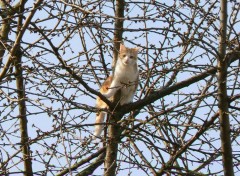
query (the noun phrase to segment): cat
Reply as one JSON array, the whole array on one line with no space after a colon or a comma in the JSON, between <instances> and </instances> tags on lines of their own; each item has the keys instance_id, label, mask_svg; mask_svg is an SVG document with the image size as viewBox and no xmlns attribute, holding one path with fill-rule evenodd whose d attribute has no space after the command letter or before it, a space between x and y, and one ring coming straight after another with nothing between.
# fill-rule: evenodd
<instances>
[{"instance_id":1,"label":"cat","mask_svg":"<svg viewBox=\"0 0 240 176\"><path fill-rule=\"evenodd\" d=\"M101 90L100 88L100 93L110 100L112 100L116 92L120 89L121 95L121 97L119 101L120 105L123 105L132 102L133 100L134 95L137 89L139 76L139 72L137 62L137 56L139 51L139 47L133 48L128 48L126 47L122 44L120 44L120 49L118 58L116 63L114 75L113 76L109 76L102 85ZM96 120L95 124L99 124L103 123L106 115L106 114L107 113L102 111L97 113ZM95 125L94 139L95 139L100 136L103 129L103 125ZM97 97L96 102L96 107L99 108L107 108L107 107L106 103L99 98L101 97Z\"/></svg>"}]
</instances>

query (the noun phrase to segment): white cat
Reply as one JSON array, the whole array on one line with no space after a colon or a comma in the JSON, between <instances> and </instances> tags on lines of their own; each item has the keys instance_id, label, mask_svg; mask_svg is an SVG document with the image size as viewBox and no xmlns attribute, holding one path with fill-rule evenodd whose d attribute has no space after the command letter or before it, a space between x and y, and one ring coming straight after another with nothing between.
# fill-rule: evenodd
<instances>
[{"instance_id":1,"label":"white cat","mask_svg":"<svg viewBox=\"0 0 240 176\"><path fill-rule=\"evenodd\" d=\"M137 57L139 49L138 47L134 48L128 48L121 44L120 46L120 50L117 62L115 67L115 71L113 76L110 76L106 79L101 88L100 91L104 96L110 100L112 100L112 98L119 89L121 90L121 94L120 105L123 105L132 102L135 93L137 89L138 84L139 74L137 62ZM101 123L103 124L106 113L102 111L97 113L96 120L96 124ZM103 129L103 125L95 125L95 127L94 138L99 137ZM96 102L96 107L99 108L107 108L107 106L98 96Z\"/></svg>"}]
</instances>

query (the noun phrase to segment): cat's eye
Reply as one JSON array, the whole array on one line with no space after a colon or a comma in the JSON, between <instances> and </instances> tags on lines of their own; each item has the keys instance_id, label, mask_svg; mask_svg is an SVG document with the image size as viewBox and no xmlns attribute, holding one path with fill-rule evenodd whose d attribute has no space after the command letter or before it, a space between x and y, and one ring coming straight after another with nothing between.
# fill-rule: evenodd
<instances>
[{"instance_id":1,"label":"cat's eye","mask_svg":"<svg viewBox=\"0 0 240 176\"><path fill-rule=\"evenodd\" d=\"M129 57L132 59L135 57L131 56Z\"/></svg>"},{"instance_id":2,"label":"cat's eye","mask_svg":"<svg viewBox=\"0 0 240 176\"><path fill-rule=\"evenodd\" d=\"M124 57L126 57L125 53L123 56Z\"/></svg>"}]
</instances>

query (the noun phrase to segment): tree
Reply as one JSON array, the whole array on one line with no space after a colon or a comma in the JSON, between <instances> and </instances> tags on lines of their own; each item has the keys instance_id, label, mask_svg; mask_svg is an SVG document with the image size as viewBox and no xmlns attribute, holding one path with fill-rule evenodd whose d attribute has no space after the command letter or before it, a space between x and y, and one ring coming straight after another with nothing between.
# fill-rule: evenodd
<instances>
[{"instance_id":1,"label":"tree","mask_svg":"<svg viewBox=\"0 0 240 176\"><path fill-rule=\"evenodd\" d=\"M1 5L0 56L1 60L0 77L0 140L0 169L0 175L9 175L19 173L26 175L162 175L233 175L238 173L239 127L239 63L240 53L239 32L239 3L235 1L169 1L165 2L151 1L88 1L84 0L72 1L12 1L2 0ZM121 106L117 104L119 93L115 96L115 101L110 102L98 92L101 83L114 71L114 64L117 58L120 41L131 47L140 46L142 49L139 55L140 83L133 103ZM95 114L100 110L94 107L96 96L100 96L109 105L109 109L99 109L109 113L105 125L105 131L101 139L94 142L91 138L94 128Z\"/></svg>"}]
</instances>

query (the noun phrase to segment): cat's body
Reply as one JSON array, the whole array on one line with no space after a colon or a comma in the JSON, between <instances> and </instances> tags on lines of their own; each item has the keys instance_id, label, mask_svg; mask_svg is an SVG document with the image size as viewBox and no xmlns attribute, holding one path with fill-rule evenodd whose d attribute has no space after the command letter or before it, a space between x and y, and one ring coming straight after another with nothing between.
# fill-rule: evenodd
<instances>
[{"instance_id":1,"label":"cat's body","mask_svg":"<svg viewBox=\"0 0 240 176\"><path fill-rule=\"evenodd\" d=\"M132 102L135 93L137 89L139 73L138 69L137 60L137 56L139 48L127 48L123 45L121 43L120 48L120 50L118 59L115 68L114 76L112 76L108 77L101 87L100 91L104 96L110 100L112 100L112 98L119 89L121 90L120 106L121 105L122 105ZM97 113L96 120L96 124L100 124L104 122L104 120L106 113L102 111ZM103 129L103 125L95 125L95 127L94 138L99 137ZM96 107L99 108L107 108L107 105L98 97L97 96Z\"/></svg>"}]
</instances>

